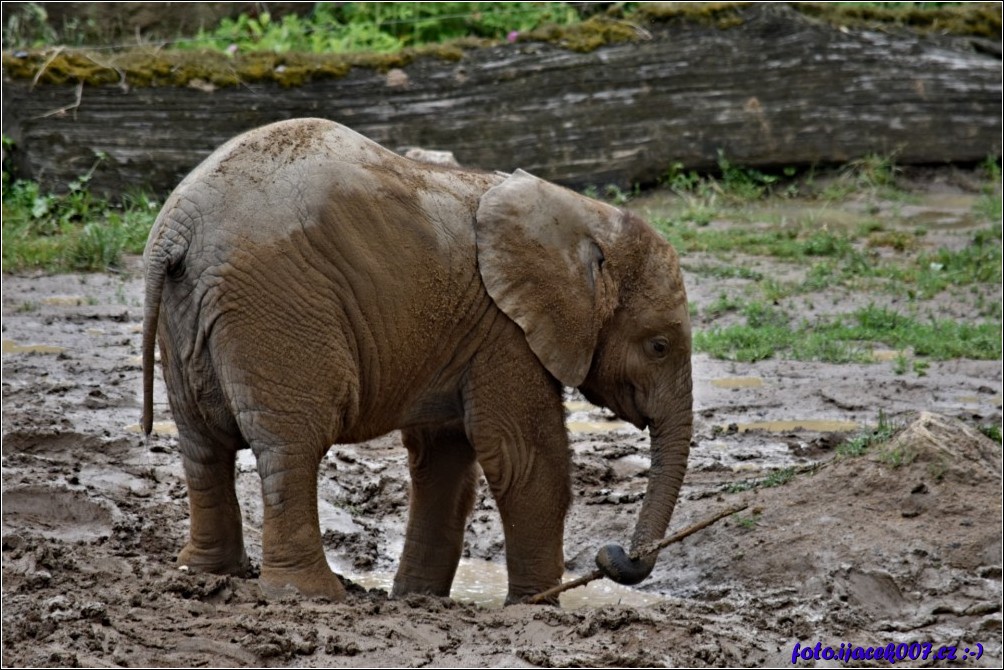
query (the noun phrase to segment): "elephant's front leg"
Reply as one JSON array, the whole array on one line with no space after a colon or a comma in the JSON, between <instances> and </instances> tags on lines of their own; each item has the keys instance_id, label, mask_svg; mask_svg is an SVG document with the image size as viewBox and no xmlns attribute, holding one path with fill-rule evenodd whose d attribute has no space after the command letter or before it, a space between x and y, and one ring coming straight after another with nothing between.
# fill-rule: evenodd
<instances>
[{"instance_id":1,"label":"elephant's front leg","mask_svg":"<svg viewBox=\"0 0 1004 670\"><path fill-rule=\"evenodd\" d=\"M409 453L409 467L412 481L409 517L404 548L394 582L393 595L400 596L412 593L425 593L444 597L449 595L462 550L465 525L473 506L478 473L474 451L458 423L455 427L412 429L403 432L404 443Z\"/></svg>"},{"instance_id":2,"label":"elephant's front leg","mask_svg":"<svg viewBox=\"0 0 1004 670\"><path fill-rule=\"evenodd\" d=\"M498 374L478 375L467 396L468 430L478 458L499 508L504 528L509 585L506 604L518 603L559 583L564 570L563 543L564 521L571 499L569 478L570 458L560 386L531 358L520 371L520 359L505 358ZM489 385L490 389L478 389L479 380ZM549 604L558 604L555 597Z\"/></svg>"}]
</instances>

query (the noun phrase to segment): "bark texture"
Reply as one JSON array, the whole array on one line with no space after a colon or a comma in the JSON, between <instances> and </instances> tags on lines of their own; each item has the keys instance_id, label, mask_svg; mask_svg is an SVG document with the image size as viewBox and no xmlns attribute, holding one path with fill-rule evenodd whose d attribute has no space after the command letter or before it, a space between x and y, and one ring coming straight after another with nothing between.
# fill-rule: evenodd
<instances>
[{"instance_id":1,"label":"bark texture","mask_svg":"<svg viewBox=\"0 0 1004 670\"><path fill-rule=\"evenodd\" d=\"M544 178L573 186L653 182L675 162L694 169L714 169L719 150L734 164L761 167L840 163L872 153L893 154L899 164L974 162L1001 151L1001 63L999 46L979 38L920 36L904 29L888 32L841 28L809 18L785 5L753 5L742 10L740 25L727 29L681 20L653 28L650 39L575 53L547 43L523 43L468 51L458 63L426 58L387 73L358 68L339 79L316 80L295 88L260 83L227 88L144 88L121 86L32 86L31 80L4 80L4 133L16 142L19 171L58 191L102 159L92 175L91 186L113 195L137 187L164 194L218 145L244 130L278 120L312 115L342 122L386 146L404 151L413 146L451 151L464 166L511 171L519 167Z\"/></svg>"}]
</instances>

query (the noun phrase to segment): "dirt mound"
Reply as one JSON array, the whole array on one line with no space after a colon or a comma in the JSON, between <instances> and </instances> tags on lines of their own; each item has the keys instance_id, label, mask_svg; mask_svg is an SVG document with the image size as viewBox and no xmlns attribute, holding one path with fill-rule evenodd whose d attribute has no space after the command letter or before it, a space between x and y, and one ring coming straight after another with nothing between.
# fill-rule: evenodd
<instances>
[{"instance_id":1,"label":"dirt mound","mask_svg":"<svg viewBox=\"0 0 1004 670\"><path fill-rule=\"evenodd\" d=\"M920 412L917 417L898 433L878 451L877 458L895 466L919 464L925 466L928 476L937 480L951 479L960 484L967 485L983 480L1000 482L1002 470L1002 447L971 427L958 420L929 412Z\"/></svg>"}]
</instances>

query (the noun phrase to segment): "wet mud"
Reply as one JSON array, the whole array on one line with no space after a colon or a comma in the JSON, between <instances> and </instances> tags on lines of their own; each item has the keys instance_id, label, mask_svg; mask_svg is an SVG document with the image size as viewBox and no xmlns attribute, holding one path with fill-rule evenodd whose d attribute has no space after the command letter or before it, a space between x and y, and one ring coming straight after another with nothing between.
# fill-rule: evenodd
<instances>
[{"instance_id":1,"label":"wet mud","mask_svg":"<svg viewBox=\"0 0 1004 670\"><path fill-rule=\"evenodd\" d=\"M419 666L518 667L791 665L794 644L881 646L914 642L957 647L958 662L914 661L910 665L993 667L1001 664L1001 448L973 427L1001 422L1001 363L959 360L931 363L925 376L897 376L889 363L835 365L772 360L745 365L695 356L695 435L688 474L671 528L682 528L728 506L746 501L750 508L664 550L653 575L633 590L601 582L563 596L563 608L501 605L505 590L503 535L494 503L482 484L467 531L464 558L452 599L421 597L392 600L386 594L403 540L408 500L406 454L396 433L366 444L333 446L322 465L320 479L321 526L328 560L350 583L348 602L335 604L296 598L266 601L254 580L179 571L173 561L187 534L187 500L174 428L158 373L155 434L148 440L139 433L141 282L136 258L126 274L3 278L3 664L7 666L287 666L292 667ZM628 539L643 495L649 463L647 435L570 394L567 400L574 463L572 508L566 524L565 552L569 577L589 572L600 544ZM261 504L253 457L243 453L237 475L249 555L260 565ZM880 411L902 429L892 441L856 457L836 454L848 436L877 423ZM689 275L693 301L712 300L717 293ZM960 659L979 643L982 658Z\"/></svg>"}]
</instances>

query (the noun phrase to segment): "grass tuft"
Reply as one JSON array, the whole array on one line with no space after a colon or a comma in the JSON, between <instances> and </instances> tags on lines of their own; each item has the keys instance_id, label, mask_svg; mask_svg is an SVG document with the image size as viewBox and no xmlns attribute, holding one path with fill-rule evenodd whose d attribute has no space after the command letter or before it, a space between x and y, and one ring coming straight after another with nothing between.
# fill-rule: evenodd
<instances>
[{"instance_id":1,"label":"grass tuft","mask_svg":"<svg viewBox=\"0 0 1004 670\"><path fill-rule=\"evenodd\" d=\"M41 192L36 183L25 181L9 183L5 173L2 205L3 221L2 271L6 273L39 270L50 272L73 271L103 271L120 267L123 254L141 254L159 207L158 203L143 196L127 196L119 206L92 195L87 189L87 176L76 181L68 193L60 195Z\"/></svg>"},{"instance_id":2,"label":"grass tuft","mask_svg":"<svg viewBox=\"0 0 1004 670\"><path fill-rule=\"evenodd\" d=\"M888 442L899 428L889 421L889 417L880 409L878 420L878 425L872 430L863 432L845 441L837 446L836 452L839 456L850 457L862 456L872 447Z\"/></svg>"}]
</instances>

